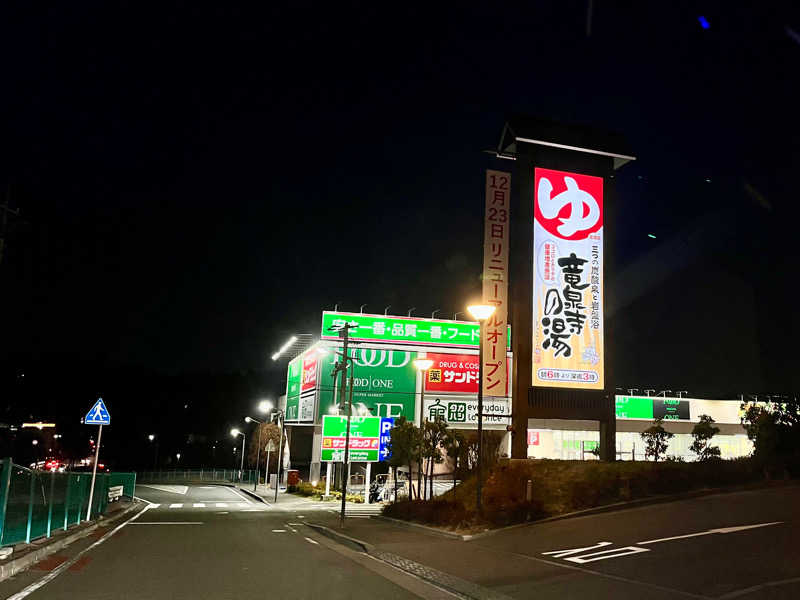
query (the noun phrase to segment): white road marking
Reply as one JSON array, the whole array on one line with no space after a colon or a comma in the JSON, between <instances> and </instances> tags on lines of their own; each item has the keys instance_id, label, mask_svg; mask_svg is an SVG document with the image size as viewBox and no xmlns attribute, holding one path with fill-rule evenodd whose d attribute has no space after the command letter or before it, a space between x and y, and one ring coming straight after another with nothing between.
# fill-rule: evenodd
<instances>
[{"instance_id":1,"label":"white road marking","mask_svg":"<svg viewBox=\"0 0 800 600\"><path fill-rule=\"evenodd\" d=\"M182 508L184 504L180 503L173 503L175 504L170 504L169 508L171 509L176 508Z\"/></svg>"},{"instance_id":2,"label":"white road marking","mask_svg":"<svg viewBox=\"0 0 800 600\"><path fill-rule=\"evenodd\" d=\"M229 511L219 511L221 512L217 512L216 514L223 515L229 514Z\"/></svg>"},{"instance_id":3,"label":"white road marking","mask_svg":"<svg viewBox=\"0 0 800 600\"><path fill-rule=\"evenodd\" d=\"M240 503L236 503L236 506L240 508L251 506L251 504L246 502L238 502Z\"/></svg>"},{"instance_id":4,"label":"white road marking","mask_svg":"<svg viewBox=\"0 0 800 600\"><path fill-rule=\"evenodd\" d=\"M277 533L282 533L287 531L284 529L273 529L272 532Z\"/></svg>"},{"instance_id":5,"label":"white road marking","mask_svg":"<svg viewBox=\"0 0 800 600\"><path fill-rule=\"evenodd\" d=\"M287 523L287 525L292 526L298 526L305 525L302 523Z\"/></svg>"},{"instance_id":6,"label":"white road marking","mask_svg":"<svg viewBox=\"0 0 800 600\"><path fill-rule=\"evenodd\" d=\"M141 487L145 487L154 489L165 492L183 495L187 495L186 494L188 490L188 486L182 485L165 485L143 484L139 484Z\"/></svg>"},{"instance_id":7,"label":"white road marking","mask_svg":"<svg viewBox=\"0 0 800 600\"><path fill-rule=\"evenodd\" d=\"M257 508L252 508L250 509L244 509L238 512L261 512L265 509Z\"/></svg>"},{"instance_id":8,"label":"white road marking","mask_svg":"<svg viewBox=\"0 0 800 600\"><path fill-rule=\"evenodd\" d=\"M544 555L551 555L555 558L562 558L569 555L578 554L582 552L590 550L594 550L602 547L607 546L612 544L612 542L600 542L593 546L579 548L573 549L569 549L546 552L542 553Z\"/></svg>"},{"instance_id":9,"label":"white road marking","mask_svg":"<svg viewBox=\"0 0 800 600\"><path fill-rule=\"evenodd\" d=\"M629 546L627 547L611 549L575 557L566 558L565 560L576 563L581 564L625 556L650 551L650 549L633 546Z\"/></svg>"},{"instance_id":10,"label":"white road marking","mask_svg":"<svg viewBox=\"0 0 800 600\"><path fill-rule=\"evenodd\" d=\"M143 510L135 515L104 535L98 540L77 554L72 558L66 561L38 581L28 586L16 594L6 599L8 600L22 600L51 581L64 571L68 569L78 561L82 556L90 551L104 542L125 526L136 520L148 510L150 506L145 506Z\"/></svg>"},{"instance_id":11,"label":"white road marking","mask_svg":"<svg viewBox=\"0 0 800 600\"><path fill-rule=\"evenodd\" d=\"M789 584L800 583L800 577L792 578L783 580L766 582L766 583L730 592L719 597L720 600L725 600L751 594L756 591L769 587L776 587Z\"/></svg>"},{"instance_id":12,"label":"white road marking","mask_svg":"<svg viewBox=\"0 0 800 600\"><path fill-rule=\"evenodd\" d=\"M132 525L190 525L201 525L205 523L201 522L164 522L160 521L158 522L138 522L130 524Z\"/></svg>"},{"instance_id":13,"label":"white road marking","mask_svg":"<svg viewBox=\"0 0 800 600\"><path fill-rule=\"evenodd\" d=\"M319 545L318 542L308 537L304 537L305 540L315 545Z\"/></svg>"},{"instance_id":14,"label":"white road marking","mask_svg":"<svg viewBox=\"0 0 800 600\"><path fill-rule=\"evenodd\" d=\"M302 515L297 515L296 514L297 518L301 519L306 518Z\"/></svg>"},{"instance_id":15,"label":"white road marking","mask_svg":"<svg viewBox=\"0 0 800 600\"><path fill-rule=\"evenodd\" d=\"M638 542L639 545L644 545L657 543L667 541L703 536L714 534L723 534L732 533L745 530L781 524L783 522L770 522L758 524L714 529L702 532L669 537Z\"/></svg>"},{"instance_id":16,"label":"white road marking","mask_svg":"<svg viewBox=\"0 0 800 600\"><path fill-rule=\"evenodd\" d=\"M206 507L205 503L194 503L193 506L195 508L204 508Z\"/></svg>"},{"instance_id":17,"label":"white road marking","mask_svg":"<svg viewBox=\"0 0 800 600\"><path fill-rule=\"evenodd\" d=\"M223 502L219 502L215 504L217 508L227 508L228 504Z\"/></svg>"},{"instance_id":18,"label":"white road marking","mask_svg":"<svg viewBox=\"0 0 800 600\"><path fill-rule=\"evenodd\" d=\"M152 510L153 509L160 507L160 503L150 503L149 506Z\"/></svg>"}]
</instances>

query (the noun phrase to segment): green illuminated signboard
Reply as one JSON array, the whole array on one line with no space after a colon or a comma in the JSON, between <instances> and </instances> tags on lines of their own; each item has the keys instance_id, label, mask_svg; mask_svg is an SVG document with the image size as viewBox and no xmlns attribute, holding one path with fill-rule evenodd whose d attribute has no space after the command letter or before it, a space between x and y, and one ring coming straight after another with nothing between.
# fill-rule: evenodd
<instances>
[{"instance_id":1,"label":"green illuminated signboard","mask_svg":"<svg viewBox=\"0 0 800 600\"><path fill-rule=\"evenodd\" d=\"M353 372L354 379L353 394L353 406L354 414L364 414L380 417L395 417L404 416L410 420L414 420L416 401L416 371L413 361L416 357L416 352L397 350L387 350L367 348L358 348L349 352L355 358ZM322 417L336 411L336 407L340 400L339 395L340 373L334 382L332 375L338 355L330 351L320 362L319 371L319 404L318 415ZM350 369L348 369L347 378L349 387ZM349 390L345 402L349 401ZM336 351L341 352L340 346Z\"/></svg>"},{"instance_id":2,"label":"green illuminated signboard","mask_svg":"<svg viewBox=\"0 0 800 600\"><path fill-rule=\"evenodd\" d=\"M615 396L615 408L616 418L621 419L653 419L653 405L651 397Z\"/></svg>"},{"instance_id":3,"label":"green illuminated signboard","mask_svg":"<svg viewBox=\"0 0 800 600\"><path fill-rule=\"evenodd\" d=\"M652 420L658 418L666 420L691 420L689 400L658 397L645 397L623 396L617 395L615 399L615 413L617 419L643 419Z\"/></svg>"},{"instance_id":4,"label":"green illuminated signboard","mask_svg":"<svg viewBox=\"0 0 800 600\"><path fill-rule=\"evenodd\" d=\"M353 417L350 426L349 452L348 461L353 462L377 462L379 458L379 442L381 417ZM325 462L343 462L346 439L347 417L325 415L322 420L322 437L321 460Z\"/></svg>"},{"instance_id":5,"label":"green illuminated signboard","mask_svg":"<svg viewBox=\"0 0 800 600\"><path fill-rule=\"evenodd\" d=\"M375 315L365 315L357 313L326 312L323 313L321 339L338 340L338 333L330 329L349 323L358 327L350 330L350 339L358 341L370 341L442 347L479 348L479 326L477 322L471 322ZM510 325L507 330L507 348L510 348Z\"/></svg>"},{"instance_id":6,"label":"green illuminated signboard","mask_svg":"<svg viewBox=\"0 0 800 600\"><path fill-rule=\"evenodd\" d=\"M288 363L287 372L287 383L286 394L287 398L286 405L286 420L297 420L298 414L299 399L301 387L302 356L299 356Z\"/></svg>"}]
</instances>

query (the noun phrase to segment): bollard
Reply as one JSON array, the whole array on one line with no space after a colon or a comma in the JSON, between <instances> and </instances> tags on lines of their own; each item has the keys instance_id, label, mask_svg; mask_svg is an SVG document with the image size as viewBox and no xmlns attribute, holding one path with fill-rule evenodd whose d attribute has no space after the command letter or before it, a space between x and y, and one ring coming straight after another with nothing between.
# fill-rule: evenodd
<instances>
[{"instance_id":1,"label":"bollard","mask_svg":"<svg viewBox=\"0 0 800 600\"><path fill-rule=\"evenodd\" d=\"M529 479L526 484L526 501L531 503L532 499L532 481Z\"/></svg>"}]
</instances>

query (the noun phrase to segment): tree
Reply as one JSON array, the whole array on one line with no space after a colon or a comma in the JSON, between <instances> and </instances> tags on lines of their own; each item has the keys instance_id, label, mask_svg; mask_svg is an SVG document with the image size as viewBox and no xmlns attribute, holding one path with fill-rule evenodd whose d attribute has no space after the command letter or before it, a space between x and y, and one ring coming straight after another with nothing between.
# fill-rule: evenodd
<instances>
[{"instance_id":1,"label":"tree","mask_svg":"<svg viewBox=\"0 0 800 600\"><path fill-rule=\"evenodd\" d=\"M465 454L466 446L466 441L463 434L457 430L448 430L443 442L443 446L447 455L453 462L453 490L455 490L458 472L459 468L463 462L463 458ZM453 493L455 499L455 491Z\"/></svg>"},{"instance_id":2,"label":"tree","mask_svg":"<svg viewBox=\"0 0 800 600\"><path fill-rule=\"evenodd\" d=\"M426 420L422 428L422 445L421 452L422 458L427 461L426 477L429 483L429 497L433 499L433 473L435 465L443 462L443 458L441 447L447 433L447 423L441 416L437 416L434 420Z\"/></svg>"},{"instance_id":3,"label":"tree","mask_svg":"<svg viewBox=\"0 0 800 600\"><path fill-rule=\"evenodd\" d=\"M749 439L754 443L754 456L766 467L789 467L791 471L800 468L800 400L796 398L780 397L777 402L742 402L741 407L743 412L741 420Z\"/></svg>"},{"instance_id":4,"label":"tree","mask_svg":"<svg viewBox=\"0 0 800 600\"><path fill-rule=\"evenodd\" d=\"M259 462L257 469L263 469L266 464L267 456L266 447L271 439L275 449L270 456L270 472L277 473L278 455L277 449L279 448L281 434L279 426L271 422L264 422L253 428L249 435L247 461L251 467L256 464L257 455ZM259 431L260 433L261 446L260 453L258 449L259 441ZM284 436L284 443L287 441Z\"/></svg>"},{"instance_id":5,"label":"tree","mask_svg":"<svg viewBox=\"0 0 800 600\"><path fill-rule=\"evenodd\" d=\"M645 453L645 457L652 456L656 463L668 448L668 440L675 436L673 433L666 431L663 427L663 419L659 417L653 421L653 425L647 429L643 431L640 435L646 446Z\"/></svg>"},{"instance_id":6,"label":"tree","mask_svg":"<svg viewBox=\"0 0 800 600\"><path fill-rule=\"evenodd\" d=\"M709 446L710 440L720 431L719 427L713 426L714 420L708 415L700 415L699 422L694 425L691 435L695 439L689 449L696 454L700 461L708 460L712 458L718 458L722 455L718 446Z\"/></svg>"},{"instance_id":7,"label":"tree","mask_svg":"<svg viewBox=\"0 0 800 600\"><path fill-rule=\"evenodd\" d=\"M394 425L390 431L389 449L391 453L390 464L394 468L395 482L395 502L397 499L397 467L407 465L409 469L409 499L412 499L411 480L412 464L415 460L418 454L419 439L418 430L413 423L401 416L395 420Z\"/></svg>"}]
</instances>

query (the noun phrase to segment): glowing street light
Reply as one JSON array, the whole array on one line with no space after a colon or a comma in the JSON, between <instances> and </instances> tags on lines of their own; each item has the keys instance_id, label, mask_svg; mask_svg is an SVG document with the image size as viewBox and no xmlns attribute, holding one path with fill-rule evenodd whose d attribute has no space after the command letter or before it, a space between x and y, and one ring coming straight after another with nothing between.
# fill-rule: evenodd
<instances>
[{"instance_id":1,"label":"glowing street light","mask_svg":"<svg viewBox=\"0 0 800 600\"><path fill-rule=\"evenodd\" d=\"M259 478L260 468L259 464L260 460L260 448L261 444L262 428L258 427L259 436L257 448L256 475L253 492L256 492ZM246 416L244 420L248 423L254 422L259 425L265 422L248 416ZM271 409L271 404L266 401L262 401L259 405L259 409L263 412L267 412L266 407L268 405ZM261 405L265 405L263 409Z\"/></svg>"},{"instance_id":2,"label":"glowing street light","mask_svg":"<svg viewBox=\"0 0 800 600\"><path fill-rule=\"evenodd\" d=\"M495 305L481 304L467 306L468 311L479 323L479 355L478 359L479 365L478 390L478 465L476 495L476 508L480 515L482 508L481 504L482 486L482 443L483 421L483 364L484 324L494 313L496 309Z\"/></svg>"},{"instance_id":3,"label":"glowing street light","mask_svg":"<svg viewBox=\"0 0 800 600\"><path fill-rule=\"evenodd\" d=\"M242 444L242 453L240 470L239 475L239 482L241 485L242 477L243 467L245 447L246 435L236 428L232 428L230 432L231 436L235 438L240 435L243 437Z\"/></svg>"},{"instance_id":4,"label":"glowing street light","mask_svg":"<svg viewBox=\"0 0 800 600\"><path fill-rule=\"evenodd\" d=\"M278 351L274 353L271 357L273 361L277 361L280 356L286 352L290 347L298 341L298 337L293 335Z\"/></svg>"},{"instance_id":5,"label":"glowing street light","mask_svg":"<svg viewBox=\"0 0 800 600\"><path fill-rule=\"evenodd\" d=\"M420 395L420 403L423 411L425 410L424 403L424 395L427 371L432 367L434 361L430 359L415 359L413 362L414 366L420 371L422 378L422 383ZM418 498L419 496L419 490L417 490ZM409 480L410 478L410 472L409 474Z\"/></svg>"},{"instance_id":6,"label":"glowing street light","mask_svg":"<svg viewBox=\"0 0 800 600\"><path fill-rule=\"evenodd\" d=\"M268 413L272 410L273 406L271 402L267 400L262 400L264 401L259 402L258 407L259 412L264 413Z\"/></svg>"}]
</instances>

